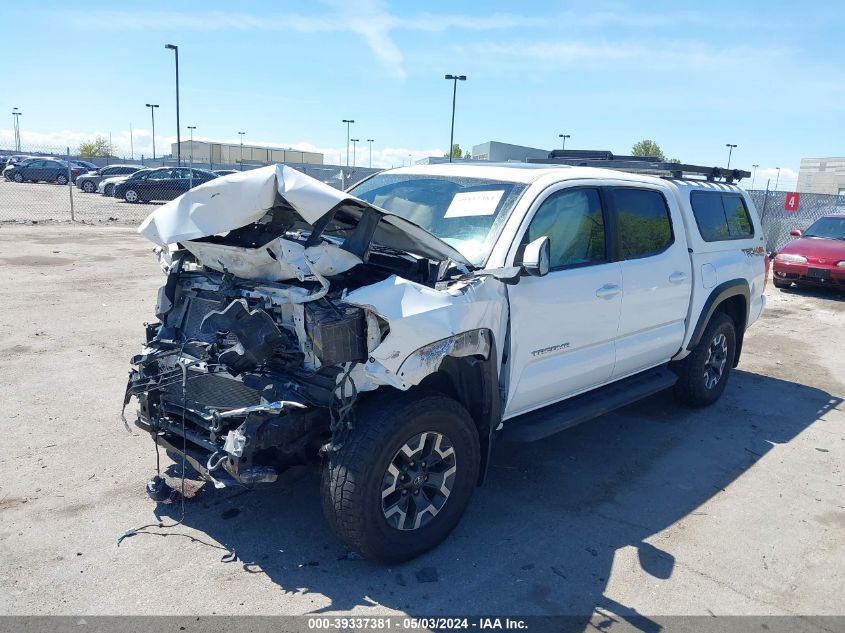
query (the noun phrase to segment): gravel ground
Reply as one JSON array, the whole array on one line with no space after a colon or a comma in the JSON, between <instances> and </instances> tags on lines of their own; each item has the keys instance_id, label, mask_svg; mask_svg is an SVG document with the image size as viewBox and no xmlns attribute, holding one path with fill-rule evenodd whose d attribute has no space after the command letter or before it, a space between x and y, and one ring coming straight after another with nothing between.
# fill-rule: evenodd
<instances>
[{"instance_id":1,"label":"gravel ground","mask_svg":"<svg viewBox=\"0 0 845 633\"><path fill-rule=\"evenodd\" d=\"M321 517L316 470L292 470L275 486L254 492L218 491L190 482L184 525L116 541L125 530L162 518L178 518L179 507L155 506L142 488L156 465L151 439L125 430L119 416L129 357L139 350L143 322L152 318L157 287L163 279L147 243L128 228L66 225L24 226L0 225L0 259L6 272L0 291L0 432L3 438L0 487L0 614L296 614L326 612L441 614L588 614L598 607L620 614L843 614L845 589L845 415L841 399L845 392L845 302L841 295L769 289L769 310L748 333L743 359L721 401L707 410L688 411L660 395L533 445L498 444L488 484L476 492L469 511L449 540L433 552L400 567L386 568L348 557ZM230 549L238 560L222 562ZM171 476L179 470L165 458Z\"/></svg>"},{"instance_id":2,"label":"gravel ground","mask_svg":"<svg viewBox=\"0 0 845 633\"><path fill-rule=\"evenodd\" d=\"M73 186L62 186L52 183L17 183L0 178L0 222L16 221L21 222L56 220L67 221L71 219L70 189L72 188L74 217L79 222L94 223L115 222L138 225L152 210L158 207L159 203L131 204L119 199L104 196L97 193L86 193Z\"/></svg>"}]
</instances>

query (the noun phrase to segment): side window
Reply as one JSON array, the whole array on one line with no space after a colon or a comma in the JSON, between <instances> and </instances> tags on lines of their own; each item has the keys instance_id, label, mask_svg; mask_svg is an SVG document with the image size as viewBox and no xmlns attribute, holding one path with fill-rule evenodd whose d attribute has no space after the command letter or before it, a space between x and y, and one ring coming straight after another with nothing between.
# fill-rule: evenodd
<instances>
[{"instance_id":1,"label":"side window","mask_svg":"<svg viewBox=\"0 0 845 633\"><path fill-rule=\"evenodd\" d=\"M115 175L119 169L120 168L115 168L111 167L109 168L104 168L100 170L100 175L104 177Z\"/></svg>"},{"instance_id":2,"label":"side window","mask_svg":"<svg viewBox=\"0 0 845 633\"><path fill-rule=\"evenodd\" d=\"M173 177L179 179L187 179L191 178L191 174L189 169L175 169L173 172Z\"/></svg>"},{"instance_id":3,"label":"side window","mask_svg":"<svg viewBox=\"0 0 845 633\"><path fill-rule=\"evenodd\" d=\"M557 192L544 201L533 218L524 238L525 244L547 235L550 240L551 268L555 269L599 263L607 261L605 242L605 228L600 198L596 189L582 189L578 188Z\"/></svg>"},{"instance_id":4,"label":"side window","mask_svg":"<svg viewBox=\"0 0 845 633\"><path fill-rule=\"evenodd\" d=\"M149 180L162 180L169 179L171 174L171 170L167 169L163 169L165 170L160 170L151 172L147 178Z\"/></svg>"},{"instance_id":5,"label":"side window","mask_svg":"<svg viewBox=\"0 0 845 633\"><path fill-rule=\"evenodd\" d=\"M690 199L693 212L701 235L704 240L710 242L753 237L754 231L749 214L743 198L738 194L715 192L693 191Z\"/></svg>"},{"instance_id":6,"label":"side window","mask_svg":"<svg viewBox=\"0 0 845 633\"><path fill-rule=\"evenodd\" d=\"M621 259L632 259L650 256L661 252L674 242L669 210L665 199L661 193L652 190L628 188L613 188L613 195L620 252Z\"/></svg>"}]
</instances>

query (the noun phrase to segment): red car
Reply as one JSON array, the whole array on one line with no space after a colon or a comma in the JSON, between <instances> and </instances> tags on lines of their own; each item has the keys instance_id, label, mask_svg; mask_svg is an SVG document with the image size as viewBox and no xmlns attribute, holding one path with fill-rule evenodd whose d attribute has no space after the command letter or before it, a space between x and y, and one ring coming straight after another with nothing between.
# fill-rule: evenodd
<instances>
[{"instance_id":1,"label":"red car","mask_svg":"<svg viewBox=\"0 0 845 633\"><path fill-rule=\"evenodd\" d=\"M782 288L789 287L793 282L798 285L835 286L845 288L845 214L835 214L821 217L803 232L795 228L789 233L799 238L783 246L775 256L773 282L776 287Z\"/></svg>"}]
</instances>

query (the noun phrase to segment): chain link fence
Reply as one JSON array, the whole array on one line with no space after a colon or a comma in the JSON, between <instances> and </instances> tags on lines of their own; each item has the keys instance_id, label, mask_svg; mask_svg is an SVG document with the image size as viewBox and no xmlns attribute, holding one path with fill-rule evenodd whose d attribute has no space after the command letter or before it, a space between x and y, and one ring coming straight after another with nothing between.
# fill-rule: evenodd
<instances>
[{"instance_id":1,"label":"chain link fence","mask_svg":"<svg viewBox=\"0 0 845 633\"><path fill-rule=\"evenodd\" d=\"M772 253L794 238L789 234L792 229L805 229L816 220L825 215L837 213L845 213L845 196L804 193L798 193L797 205L791 192L756 190L748 191L760 216L766 239L767 249Z\"/></svg>"},{"instance_id":2,"label":"chain link fence","mask_svg":"<svg viewBox=\"0 0 845 633\"><path fill-rule=\"evenodd\" d=\"M0 183L0 222L16 222L35 223L53 220L89 223L114 223L139 224L148 214L166 201L174 198L190 188L217 176L216 171L239 171L262 167L261 163L237 165L214 165L215 171L210 171L207 164L189 166L183 159L181 167L171 157L137 160L114 157L85 158L72 153L69 148L45 147L25 147L18 151L0 148L0 169L3 173ZM296 163L286 164L336 188L350 187L379 169Z\"/></svg>"}]
</instances>

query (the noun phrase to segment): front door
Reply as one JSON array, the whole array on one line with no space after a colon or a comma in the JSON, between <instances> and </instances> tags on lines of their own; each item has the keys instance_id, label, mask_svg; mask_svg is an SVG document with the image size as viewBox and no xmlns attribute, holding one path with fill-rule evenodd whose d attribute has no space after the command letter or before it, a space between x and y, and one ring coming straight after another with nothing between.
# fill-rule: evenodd
<instances>
[{"instance_id":1,"label":"front door","mask_svg":"<svg viewBox=\"0 0 845 633\"><path fill-rule=\"evenodd\" d=\"M611 261L607 230L609 217L599 187L569 187L553 191L537 202L536 211L521 241L522 246L544 235L550 238L551 271L543 277L522 277L517 284L508 287L511 318L508 398L504 417L513 417L610 381L615 360L614 342L620 320L622 279L620 263Z\"/></svg>"}]
</instances>

